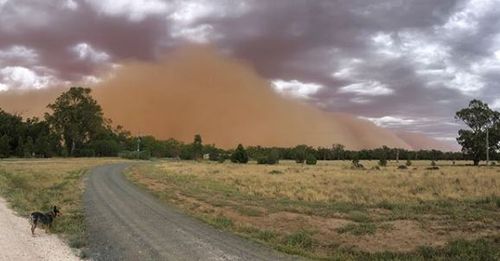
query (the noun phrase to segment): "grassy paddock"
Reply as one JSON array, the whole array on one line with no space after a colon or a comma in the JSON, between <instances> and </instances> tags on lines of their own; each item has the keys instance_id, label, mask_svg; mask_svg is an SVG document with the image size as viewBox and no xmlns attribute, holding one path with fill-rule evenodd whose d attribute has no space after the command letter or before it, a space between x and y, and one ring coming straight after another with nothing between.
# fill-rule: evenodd
<instances>
[{"instance_id":1,"label":"grassy paddock","mask_svg":"<svg viewBox=\"0 0 500 261\"><path fill-rule=\"evenodd\" d=\"M416 259L433 258L469 258L474 256L492 259L500 258L500 167L472 167L460 162L453 166L451 162L437 162L439 170L429 170L430 162L416 161L407 169L398 169L398 163L392 162L379 170L375 168L376 162L363 161L366 169L352 169L350 162L320 162L315 167L285 161L271 166L252 164L245 165L182 161L178 162L159 162L148 165L140 165L130 168L127 175L132 180L154 192L158 197L219 228L233 231L243 236L269 245L283 251L315 258L341 259L384 258Z\"/></svg>"},{"instance_id":2,"label":"grassy paddock","mask_svg":"<svg viewBox=\"0 0 500 261\"><path fill-rule=\"evenodd\" d=\"M84 215L82 202L83 184L83 178L87 170L91 167L114 161L113 159L34 159L30 160L0 160L0 194L8 201L10 205L19 215L28 217L29 213L36 211L49 211L54 204L60 208L63 215L57 218L53 225L51 232L62 234L72 248L82 248L86 245ZM30 233L27 225L26 233Z\"/></svg>"}]
</instances>

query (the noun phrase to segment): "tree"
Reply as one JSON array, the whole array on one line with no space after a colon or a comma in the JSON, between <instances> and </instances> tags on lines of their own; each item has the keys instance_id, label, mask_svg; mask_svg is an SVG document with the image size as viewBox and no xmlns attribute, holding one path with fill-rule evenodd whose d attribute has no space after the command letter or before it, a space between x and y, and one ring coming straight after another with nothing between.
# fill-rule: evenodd
<instances>
[{"instance_id":1,"label":"tree","mask_svg":"<svg viewBox=\"0 0 500 261\"><path fill-rule=\"evenodd\" d=\"M18 154L18 156L22 157L22 149L23 144L19 147L19 142L23 143L23 138L24 138L26 131L26 127L22 120L21 116L8 113L0 109L0 137L5 136L4 141L7 140L7 144L2 144L4 147L1 152L6 158L12 154Z\"/></svg>"},{"instance_id":2,"label":"tree","mask_svg":"<svg viewBox=\"0 0 500 261\"><path fill-rule=\"evenodd\" d=\"M246 164L248 161L248 155L242 144L239 144L236 149L231 156L231 162L236 163L241 163Z\"/></svg>"},{"instance_id":3,"label":"tree","mask_svg":"<svg viewBox=\"0 0 500 261\"><path fill-rule=\"evenodd\" d=\"M193 158L197 160L202 159L203 157L203 148L201 135L197 134L194 137L194 142L193 140L192 148Z\"/></svg>"},{"instance_id":4,"label":"tree","mask_svg":"<svg viewBox=\"0 0 500 261\"><path fill-rule=\"evenodd\" d=\"M300 163L303 164L306 159L306 158L308 147L307 145L297 145L293 150L294 158L296 162L296 163Z\"/></svg>"},{"instance_id":5,"label":"tree","mask_svg":"<svg viewBox=\"0 0 500 261\"><path fill-rule=\"evenodd\" d=\"M28 136L26 143L23 146L23 157L30 158L28 157L32 157L34 150L34 144L33 140L31 136Z\"/></svg>"},{"instance_id":6,"label":"tree","mask_svg":"<svg viewBox=\"0 0 500 261\"><path fill-rule=\"evenodd\" d=\"M491 152L500 149L500 137L497 133L500 128L500 113L495 111L491 110L487 104L479 100L474 99L470 102L468 107L462 109L457 112L455 118L462 121L467 125L469 129L459 129L457 141L462 147L462 152L471 157L475 166L479 165L480 160L486 155L486 143L489 143L488 150ZM488 142L485 141L488 135Z\"/></svg>"},{"instance_id":7,"label":"tree","mask_svg":"<svg viewBox=\"0 0 500 261\"><path fill-rule=\"evenodd\" d=\"M260 164L267 164L271 165L278 164L279 162L280 156L279 151L275 149L272 149L263 155L259 155L261 156L257 157L257 163Z\"/></svg>"},{"instance_id":8,"label":"tree","mask_svg":"<svg viewBox=\"0 0 500 261\"><path fill-rule=\"evenodd\" d=\"M332 150L334 157L333 155L333 159L340 160L344 158L344 154L345 146L341 144L333 144L332 146Z\"/></svg>"},{"instance_id":9,"label":"tree","mask_svg":"<svg viewBox=\"0 0 500 261\"><path fill-rule=\"evenodd\" d=\"M10 146L9 144L10 140L9 136L5 135L4 135L0 137L0 158L6 158L10 156Z\"/></svg>"},{"instance_id":10,"label":"tree","mask_svg":"<svg viewBox=\"0 0 500 261\"><path fill-rule=\"evenodd\" d=\"M103 113L101 108L91 96L91 89L79 87L71 87L70 89L59 96L53 104L49 104L47 107L52 110L52 114L46 113L45 118L50 125L52 131L59 137L70 156L76 156L79 148L81 148L94 138L97 134L105 129L106 123L103 117Z\"/></svg>"}]
</instances>

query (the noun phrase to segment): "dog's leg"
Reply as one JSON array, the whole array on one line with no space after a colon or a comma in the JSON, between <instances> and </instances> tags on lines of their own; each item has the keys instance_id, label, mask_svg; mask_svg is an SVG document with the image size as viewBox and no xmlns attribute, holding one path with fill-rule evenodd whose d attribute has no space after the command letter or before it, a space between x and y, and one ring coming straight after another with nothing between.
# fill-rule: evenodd
<instances>
[{"instance_id":1,"label":"dog's leg","mask_svg":"<svg viewBox=\"0 0 500 261\"><path fill-rule=\"evenodd\" d=\"M34 236L34 232L37 226L37 223L35 222L33 222L31 228L32 235Z\"/></svg>"}]
</instances>

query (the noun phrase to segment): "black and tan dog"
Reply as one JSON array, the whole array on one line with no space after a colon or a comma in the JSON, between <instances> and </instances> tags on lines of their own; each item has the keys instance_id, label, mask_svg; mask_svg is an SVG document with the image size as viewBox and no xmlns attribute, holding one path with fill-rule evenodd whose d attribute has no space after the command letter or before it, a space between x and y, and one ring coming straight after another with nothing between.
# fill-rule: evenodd
<instances>
[{"instance_id":1,"label":"black and tan dog","mask_svg":"<svg viewBox=\"0 0 500 261\"><path fill-rule=\"evenodd\" d=\"M58 210L57 206L53 206L52 211L44 213L38 212L32 212L29 218L29 221L31 225L31 231L33 235L36 228L39 223L50 228L54 220L60 213L59 208Z\"/></svg>"}]
</instances>

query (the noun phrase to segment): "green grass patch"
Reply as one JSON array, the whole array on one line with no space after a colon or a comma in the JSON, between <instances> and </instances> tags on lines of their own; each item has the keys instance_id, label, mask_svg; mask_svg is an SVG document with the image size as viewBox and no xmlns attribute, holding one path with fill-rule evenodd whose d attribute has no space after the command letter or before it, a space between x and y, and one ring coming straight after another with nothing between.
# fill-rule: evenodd
<instances>
[{"instance_id":1,"label":"green grass patch","mask_svg":"<svg viewBox=\"0 0 500 261\"><path fill-rule=\"evenodd\" d=\"M307 250L312 248L314 243L314 241L312 237L312 233L309 231L304 230L300 230L298 231L293 233L285 237L284 240L285 245L296 248L305 249Z\"/></svg>"},{"instance_id":2,"label":"green grass patch","mask_svg":"<svg viewBox=\"0 0 500 261\"><path fill-rule=\"evenodd\" d=\"M262 216L264 215L263 211L260 210L252 207L236 206L235 205L235 209L241 214L247 216L255 217Z\"/></svg>"},{"instance_id":3,"label":"green grass patch","mask_svg":"<svg viewBox=\"0 0 500 261\"><path fill-rule=\"evenodd\" d=\"M375 233L377 228L375 224L371 223L351 223L337 229L336 231L341 234L348 233L358 236L370 234L374 234Z\"/></svg>"},{"instance_id":4,"label":"green grass patch","mask_svg":"<svg viewBox=\"0 0 500 261\"><path fill-rule=\"evenodd\" d=\"M220 215L218 216L212 220L211 224L216 227L220 229L227 229L233 226L233 222L230 218Z\"/></svg>"},{"instance_id":5,"label":"green grass patch","mask_svg":"<svg viewBox=\"0 0 500 261\"><path fill-rule=\"evenodd\" d=\"M370 217L367 213L355 210L350 212L349 213L349 219L351 219L353 221L363 223L371 222L371 218Z\"/></svg>"}]
</instances>

